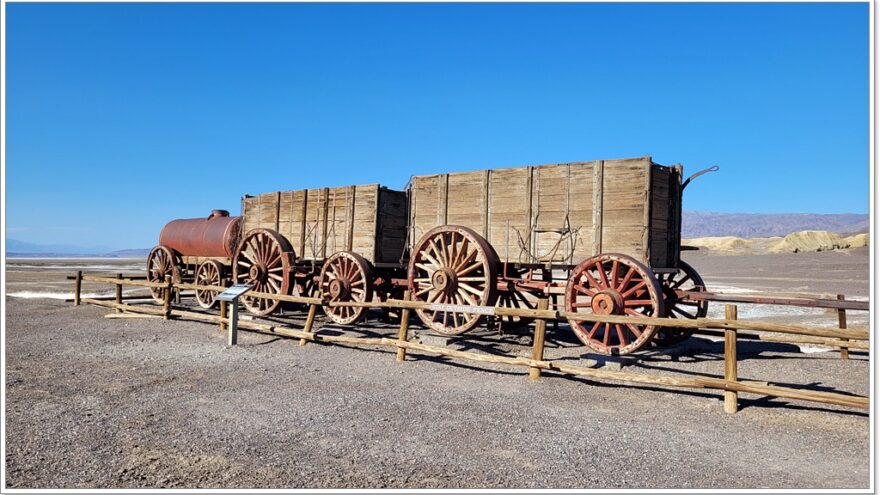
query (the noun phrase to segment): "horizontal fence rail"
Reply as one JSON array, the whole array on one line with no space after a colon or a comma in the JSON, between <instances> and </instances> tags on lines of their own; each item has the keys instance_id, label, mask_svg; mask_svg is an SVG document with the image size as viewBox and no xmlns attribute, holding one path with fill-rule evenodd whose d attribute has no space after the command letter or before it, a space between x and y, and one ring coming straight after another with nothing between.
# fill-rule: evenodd
<instances>
[{"instance_id":1,"label":"horizontal fence rail","mask_svg":"<svg viewBox=\"0 0 880 495\"><path fill-rule=\"evenodd\" d=\"M822 328L813 326L738 320L735 306L728 304L725 319L686 319L603 315L576 313L547 309L547 298L539 299L538 309L502 308L458 305L448 310L465 313L536 318L532 358L503 356L472 351L462 351L407 341L410 310L433 308L434 304L409 300L408 291L403 300L393 299L363 303L326 301L320 298L273 294L251 291L245 296L309 305L305 326L301 330L287 325L249 321L239 321L236 326L247 330L298 339L301 346L311 342L321 343L395 347L397 361L404 361L407 350L473 361L528 367L530 380L538 379L542 370L595 379L670 387L719 390L724 392L726 413L737 412L737 393L749 393L864 409L869 408L869 398L864 396L777 386L755 381L737 379L737 339L749 339L776 342L815 344L841 348L841 357L847 358L849 349L868 350L870 338L868 328L846 328L845 307L837 306L840 328ZM666 376L589 368L543 359L544 331L548 320L570 320L612 323L624 323L694 329L700 334L725 337L724 378ZM199 285L187 283L156 282L86 275L76 272L74 304L86 303L121 311L158 316L168 319L172 317L220 324L221 331L230 327L226 303L221 303L219 315L172 308L171 293L175 290L225 291L228 287ZM398 339L383 337L354 337L341 335L323 335L312 331L317 307L323 305L394 309L402 309ZM113 302L103 298L80 298L82 281L95 283L165 289L162 308L124 303L119 289ZM868 310L868 302L860 302L850 310ZM782 333L796 336L767 335L763 333ZM738 330L748 330L755 333L742 333Z\"/></svg>"}]
</instances>

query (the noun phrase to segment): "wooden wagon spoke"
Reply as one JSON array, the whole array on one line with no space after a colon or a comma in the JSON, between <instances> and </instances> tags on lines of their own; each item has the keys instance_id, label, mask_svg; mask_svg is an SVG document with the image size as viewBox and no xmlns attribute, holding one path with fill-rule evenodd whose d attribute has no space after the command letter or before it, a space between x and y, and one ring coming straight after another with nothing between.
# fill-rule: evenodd
<instances>
[{"instance_id":1,"label":"wooden wagon spoke","mask_svg":"<svg viewBox=\"0 0 880 495\"><path fill-rule=\"evenodd\" d=\"M691 279L691 275L686 273L683 277L671 285L671 289L675 289L681 286L686 282Z\"/></svg>"},{"instance_id":2,"label":"wooden wagon spoke","mask_svg":"<svg viewBox=\"0 0 880 495\"><path fill-rule=\"evenodd\" d=\"M460 280L465 276L483 267L483 265L481 262L477 262L465 268L456 270L457 275ZM476 277L482 280L485 280L485 277Z\"/></svg>"},{"instance_id":3,"label":"wooden wagon spoke","mask_svg":"<svg viewBox=\"0 0 880 495\"><path fill-rule=\"evenodd\" d=\"M628 271L619 285L615 287L615 290L620 291L624 289L629 283L632 278L635 274L635 267L629 267Z\"/></svg>"},{"instance_id":4,"label":"wooden wagon spoke","mask_svg":"<svg viewBox=\"0 0 880 495\"><path fill-rule=\"evenodd\" d=\"M578 292L585 295L590 296L594 296L598 293L596 291L588 288L581 285L574 285L573 288Z\"/></svg>"},{"instance_id":5,"label":"wooden wagon spoke","mask_svg":"<svg viewBox=\"0 0 880 495\"><path fill-rule=\"evenodd\" d=\"M593 287L600 289L605 288L588 272L590 271L585 271L584 273L587 279L590 286Z\"/></svg>"},{"instance_id":6,"label":"wooden wagon spoke","mask_svg":"<svg viewBox=\"0 0 880 495\"><path fill-rule=\"evenodd\" d=\"M619 342L623 345L627 345L629 342L626 338L623 330L621 325L619 324L614 324L615 329L617 334L619 338Z\"/></svg>"},{"instance_id":7,"label":"wooden wagon spoke","mask_svg":"<svg viewBox=\"0 0 880 495\"><path fill-rule=\"evenodd\" d=\"M682 316L686 318L691 319L695 318L695 315L691 314L690 314L676 306L671 307L671 311L677 313ZM670 315L668 316L673 316L674 318L674 315Z\"/></svg>"},{"instance_id":8,"label":"wooden wagon spoke","mask_svg":"<svg viewBox=\"0 0 880 495\"><path fill-rule=\"evenodd\" d=\"M478 258L479 252L476 250L474 250L464 255L462 259L458 264L453 267L453 270L460 273L462 271L463 267L468 266ZM477 264L482 264L478 262Z\"/></svg>"},{"instance_id":9,"label":"wooden wagon spoke","mask_svg":"<svg viewBox=\"0 0 880 495\"><path fill-rule=\"evenodd\" d=\"M467 304L475 306L479 303L471 296L465 292L459 287L457 293L462 299L463 300L467 301Z\"/></svg>"},{"instance_id":10,"label":"wooden wagon spoke","mask_svg":"<svg viewBox=\"0 0 880 495\"><path fill-rule=\"evenodd\" d=\"M438 269L435 264L434 266L423 263L415 263L415 266L424 270L430 274L434 272Z\"/></svg>"},{"instance_id":11,"label":"wooden wagon spoke","mask_svg":"<svg viewBox=\"0 0 880 495\"><path fill-rule=\"evenodd\" d=\"M625 299L631 295L642 289L647 287L647 281L641 280L640 282L620 295Z\"/></svg>"},{"instance_id":12,"label":"wooden wagon spoke","mask_svg":"<svg viewBox=\"0 0 880 495\"><path fill-rule=\"evenodd\" d=\"M636 299L629 299L624 301L624 306L651 306L653 303L653 301L649 299L644 299L640 300Z\"/></svg>"},{"instance_id":13,"label":"wooden wagon spoke","mask_svg":"<svg viewBox=\"0 0 880 495\"><path fill-rule=\"evenodd\" d=\"M459 287L464 290L470 292L475 295L480 296L482 295L482 291L479 290L473 287L467 283L459 283Z\"/></svg>"},{"instance_id":14,"label":"wooden wagon spoke","mask_svg":"<svg viewBox=\"0 0 880 495\"><path fill-rule=\"evenodd\" d=\"M602 285L603 289L604 288L610 287L609 281L607 277L606 271L602 262L597 264L597 268Z\"/></svg>"},{"instance_id":15,"label":"wooden wagon spoke","mask_svg":"<svg viewBox=\"0 0 880 495\"><path fill-rule=\"evenodd\" d=\"M642 332L640 331L636 325L630 324L626 324L626 326L630 329L637 338L641 336Z\"/></svg>"},{"instance_id":16,"label":"wooden wagon spoke","mask_svg":"<svg viewBox=\"0 0 880 495\"><path fill-rule=\"evenodd\" d=\"M613 260L612 265L611 273L612 277L607 287L616 288L617 284L619 265L619 260Z\"/></svg>"}]
</instances>

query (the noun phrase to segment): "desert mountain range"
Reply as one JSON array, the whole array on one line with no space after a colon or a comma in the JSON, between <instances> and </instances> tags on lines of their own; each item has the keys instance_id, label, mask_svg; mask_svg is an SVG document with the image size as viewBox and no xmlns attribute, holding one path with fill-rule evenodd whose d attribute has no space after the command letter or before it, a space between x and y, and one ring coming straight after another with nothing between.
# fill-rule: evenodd
<instances>
[{"instance_id":1,"label":"desert mountain range","mask_svg":"<svg viewBox=\"0 0 880 495\"><path fill-rule=\"evenodd\" d=\"M839 234L854 234L868 231L870 222L868 214L813 214L799 213L765 214L725 213L694 211L684 211L682 218L682 237L687 239L705 237L730 236L745 238L785 236L797 231L827 231Z\"/></svg>"}]
</instances>

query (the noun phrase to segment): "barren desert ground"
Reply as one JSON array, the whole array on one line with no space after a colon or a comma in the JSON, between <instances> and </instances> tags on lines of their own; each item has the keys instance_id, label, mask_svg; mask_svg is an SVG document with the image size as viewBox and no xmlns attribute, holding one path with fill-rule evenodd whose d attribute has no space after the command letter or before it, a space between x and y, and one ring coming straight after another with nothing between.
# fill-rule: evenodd
<instances>
[{"instance_id":1,"label":"barren desert ground","mask_svg":"<svg viewBox=\"0 0 880 495\"><path fill-rule=\"evenodd\" d=\"M405 363L395 363L393 350L311 344L300 348L295 341L243 331L238 346L229 348L216 326L197 322L106 318L107 308L71 305L72 282L64 279L75 271L140 273L141 260L7 259L5 342L6 400L6 484L16 488L304 488L869 488L869 417L866 411L746 394L740 396L741 411L734 416L723 413L721 393L602 383L550 373L531 383L524 369L411 354ZM684 258L698 269L711 290L740 293L766 292L868 298L868 247L831 252L717 257L688 251ZM852 351L850 360L816 347L740 340L739 377L773 384L868 395L869 365L867 353ZM723 372L723 345L716 338L694 337L677 347L648 349L624 363L624 371L679 376L720 376ZM530 336L480 330L447 343L452 348L530 356ZM822 309L740 306L740 318L836 326L836 312ZM548 327L547 358L597 366L621 366L585 354L566 326ZM397 329L374 318L355 330L323 325L321 332L392 336ZM850 312L850 326L867 326L868 315ZM713 304L709 317L722 315L722 304ZM85 293L98 293L98 286L84 285ZM302 313L291 314L294 322L303 321ZM416 329L416 338L429 339Z\"/></svg>"}]
</instances>

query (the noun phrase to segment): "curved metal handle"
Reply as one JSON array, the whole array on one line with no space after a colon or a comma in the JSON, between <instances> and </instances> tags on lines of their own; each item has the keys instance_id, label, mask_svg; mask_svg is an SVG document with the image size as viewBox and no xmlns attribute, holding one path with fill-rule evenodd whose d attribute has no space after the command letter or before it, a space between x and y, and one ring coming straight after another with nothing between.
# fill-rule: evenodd
<instances>
[{"instance_id":1,"label":"curved metal handle","mask_svg":"<svg viewBox=\"0 0 880 495\"><path fill-rule=\"evenodd\" d=\"M684 190L689 183L694 179L704 174L717 171L721 168L717 165L713 166L695 173L686 179L682 185L682 190Z\"/></svg>"}]
</instances>

